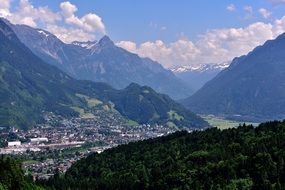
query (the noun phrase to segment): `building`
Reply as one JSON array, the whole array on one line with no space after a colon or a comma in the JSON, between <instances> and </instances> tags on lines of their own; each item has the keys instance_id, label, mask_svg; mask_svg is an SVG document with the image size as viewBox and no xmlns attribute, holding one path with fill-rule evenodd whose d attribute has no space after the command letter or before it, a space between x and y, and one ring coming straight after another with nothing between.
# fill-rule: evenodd
<instances>
[{"instance_id":1,"label":"building","mask_svg":"<svg viewBox=\"0 0 285 190\"><path fill-rule=\"evenodd\" d=\"M19 141L10 141L12 142L8 142L8 147L21 146L21 142Z\"/></svg>"},{"instance_id":2,"label":"building","mask_svg":"<svg viewBox=\"0 0 285 190\"><path fill-rule=\"evenodd\" d=\"M31 138L30 141L32 144L37 144L45 142L48 142L48 138L42 137L40 138Z\"/></svg>"}]
</instances>

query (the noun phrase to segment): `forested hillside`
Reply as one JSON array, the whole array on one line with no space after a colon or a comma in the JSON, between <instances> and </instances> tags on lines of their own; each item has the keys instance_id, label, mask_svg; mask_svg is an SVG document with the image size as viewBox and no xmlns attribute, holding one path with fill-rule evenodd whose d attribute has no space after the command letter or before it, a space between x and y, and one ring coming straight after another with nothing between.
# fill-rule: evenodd
<instances>
[{"instance_id":1,"label":"forested hillside","mask_svg":"<svg viewBox=\"0 0 285 190\"><path fill-rule=\"evenodd\" d=\"M28 178L24 176L23 171L22 171L20 162L17 161L8 157L5 157L1 156L0 161L0 190L27 190L38 190L42 189L34 184L31 179L28 179Z\"/></svg>"},{"instance_id":2,"label":"forested hillside","mask_svg":"<svg viewBox=\"0 0 285 190\"><path fill-rule=\"evenodd\" d=\"M184 132L180 132L164 137L132 143L108 150L100 154L93 154L86 158L81 160L72 166L63 177L57 176L45 184L56 189L157 189L208 189L252 189L256 190L271 189L285 189L285 170L284 166L285 150L285 121L281 122L271 122L262 124L256 128L252 126L241 126L236 129L221 130L214 128L190 133Z\"/></svg>"}]
</instances>

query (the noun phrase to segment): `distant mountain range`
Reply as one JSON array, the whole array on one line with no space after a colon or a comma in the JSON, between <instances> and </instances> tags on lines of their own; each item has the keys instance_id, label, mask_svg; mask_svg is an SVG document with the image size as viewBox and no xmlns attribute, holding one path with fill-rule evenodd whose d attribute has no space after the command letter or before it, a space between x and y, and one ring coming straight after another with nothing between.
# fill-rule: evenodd
<instances>
[{"instance_id":1,"label":"distant mountain range","mask_svg":"<svg viewBox=\"0 0 285 190\"><path fill-rule=\"evenodd\" d=\"M257 47L247 55L234 59L229 67L217 75L214 79L209 82L201 89L189 98L183 101L184 104L198 113L205 114L225 115L226 116L237 119L252 120L257 120L261 121L275 119L285 119L285 34L282 34L274 40L267 41L264 45Z\"/></svg>"},{"instance_id":2,"label":"distant mountain range","mask_svg":"<svg viewBox=\"0 0 285 190\"><path fill-rule=\"evenodd\" d=\"M204 84L214 78L221 71L229 66L229 62L224 62L226 63L214 64L203 64L196 66L184 66L171 69L173 73L195 91L196 91L201 88Z\"/></svg>"},{"instance_id":3,"label":"distant mountain range","mask_svg":"<svg viewBox=\"0 0 285 190\"><path fill-rule=\"evenodd\" d=\"M107 106L112 110L117 111L125 118L139 123L160 124L179 127L201 128L209 126L206 122L165 95L159 94L148 87L142 87L136 84L132 84L122 90L116 90L104 83L97 83L89 81L82 81L74 79L56 67L46 63L40 58L35 55L18 39L16 35L10 27L0 19L0 103L0 127L11 126L25 128L29 128L36 122L42 120L42 111L51 111L55 113L66 117L79 116L79 112L75 108L83 109L85 111L89 111L93 109L101 109L102 105ZM106 42L105 38L100 43Z\"/></svg>"},{"instance_id":4,"label":"distant mountain range","mask_svg":"<svg viewBox=\"0 0 285 190\"><path fill-rule=\"evenodd\" d=\"M142 58L135 54L129 52L115 45L107 35L98 41L90 42L74 42L71 44L65 44L54 35L42 29L37 29L23 25L13 25L6 20L5 22L13 29L20 40L35 54L49 64L54 65L61 69L73 77L77 79L89 80L99 82L106 82L115 88L120 89L127 87L130 83L136 83L142 85L150 86L157 91L168 95L175 99L180 99L185 98L192 94L193 90L190 88L170 71L163 68L159 63L147 58Z\"/></svg>"}]
</instances>

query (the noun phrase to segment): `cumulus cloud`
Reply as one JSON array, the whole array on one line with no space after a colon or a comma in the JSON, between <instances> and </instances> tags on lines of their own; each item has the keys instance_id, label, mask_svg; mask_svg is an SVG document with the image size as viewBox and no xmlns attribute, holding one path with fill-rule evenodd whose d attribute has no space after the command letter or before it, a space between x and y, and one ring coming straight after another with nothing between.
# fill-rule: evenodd
<instances>
[{"instance_id":1,"label":"cumulus cloud","mask_svg":"<svg viewBox=\"0 0 285 190\"><path fill-rule=\"evenodd\" d=\"M47 25L46 28L47 30L55 35L60 39L65 42L80 41L86 41L93 40L96 38L95 34L91 33L89 33L79 28L67 28L55 25Z\"/></svg>"},{"instance_id":2,"label":"cumulus cloud","mask_svg":"<svg viewBox=\"0 0 285 190\"><path fill-rule=\"evenodd\" d=\"M236 10L236 8L234 4L231 4L227 6L226 9L228 11L232 12Z\"/></svg>"},{"instance_id":3,"label":"cumulus cloud","mask_svg":"<svg viewBox=\"0 0 285 190\"><path fill-rule=\"evenodd\" d=\"M270 17L272 13L266 9L265 8L261 8L260 7L259 12L262 16L262 17L266 19Z\"/></svg>"},{"instance_id":4,"label":"cumulus cloud","mask_svg":"<svg viewBox=\"0 0 285 190\"><path fill-rule=\"evenodd\" d=\"M27 0L19 0L19 5L15 12L11 13L5 18L8 18L11 22L19 24L25 24L30 26L35 27L39 24L54 23L61 20L59 14L53 12L47 7L40 7L36 8Z\"/></svg>"},{"instance_id":5,"label":"cumulus cloud","mask_svg":"<svg viewBox=\"0 0 285 190\"><path fill-rule=\"evenodd\" d=\"M129 41L121 41L116 44L116 45L120 47L122 47L127 50L131 52L135 52L137 51L137 47L136 43Z\"/></svg>"},{"instance_id":6,"label":"cumulus cloud","mask_svg":"<svg viewBox=\"0 0 285 190\"><path fill-rule=\"evenodd\" d=\"M63 13L64 17L68 18L74 16L74 13L78 10L76 6L67 1L68 2L62 2L60 5L61 11L62 9L62 15Z\"/></svg>"},{"instance_id":7,"label":"cumulus cloud","mask_svg":"<svg viewBox=\"0 0 285 190\"><path fill-rule=\"evenodd\" d=\"M10 4L11 0L1 0L0 9L0 17L6 17L10 15L10 10L9 12L10 7Z\"/></svg>"},{"instance_id":8,"label":"cumulus cloud","mask_svg":"<svg viewBox=\"0 0 285 190\"><path fill-rule=\"evenodd\" d=\"M10 6L10 4L11 0L1 0L0 8L9 8Z\"/></svg>"},{"instance_id":9,"label":"cumulus cloud","mask_svg":"<svg viewBox=\"0 0 285 190\"><path fill-rule=\"evenodd\" d=\"M140 44L135 44L134 42L126 41L122 41L116 44L126 49L143 57L149 57L159 62L168 68L187 65L198 65L208 63L219 63L232 60L235 57L246 54L257 46L262 44L267 40L272 39L285 32L285 17L278 19L271 23L257 22L243 28L228 28L211 30L200 36L198 40L194 42L183 38L171 43L166 43L160 40L150 41Z\"/></svg>"},{"instance_id":10,"label":"cumulus cloud","mask_svg":"<svg viewBox=\"0 0 285 190\"><path fill-rule=\"evenodd\" d=\"M106 33L104 24L101 18L97 15L93 13L89 13L85 15L80 18L75 15L78 9L75 5L69 2L70 1L63 2L59 5L60 9L60 12L55 12L50 9L46 6L35 7L31 4L29 0L20 0L18 6L12 13L10 9L11 0L1 0L0 9L0 16L4 17L8 19L13 23L18 24L23 24L28 25L34 27L40 27L44 29L48 30L53 33L63 41L68 43L76 40L79 41L93 40L96 38L96 34L100 34L102 35Z\"/></svg>"},{"instance_id":11,"label":"cumulus cloud","mask_svg":"<svg viewBox=\"0 0 285 190\"><path fill-rule=\"evenodd\" d=\"M198 54L200 53L198 48L190 41L185 39L180 39L175 42L168 44L167 44L160 40L157 40L153 42L148 41L137 46L136 43L129 41L122 41L115 44L131 52L136 53L143 57L149 57L153 59L154 60L158 61L166 67L170 68L171 67L176 63L189 63L189 60L191 60L195 59Z\"/></svg>"},{"instance_id":12,"label":"cumulus cloud","mask_svg":"<svg viewBox=\"0 0 285 190\"><path fill-rule=\"evenodd\" d=\"M97 15L92 13L87 14L81 18L78 18L75 14L76 11L78 10L76 6L67 1L68 2L62 2L60 5L60 9L61 7L62 14L65 19L66 23L71 24L83 29L84 30L90 32L98 32L105 33L105 27L103 23L101 18Z\"/></svg>"}]
</instances>

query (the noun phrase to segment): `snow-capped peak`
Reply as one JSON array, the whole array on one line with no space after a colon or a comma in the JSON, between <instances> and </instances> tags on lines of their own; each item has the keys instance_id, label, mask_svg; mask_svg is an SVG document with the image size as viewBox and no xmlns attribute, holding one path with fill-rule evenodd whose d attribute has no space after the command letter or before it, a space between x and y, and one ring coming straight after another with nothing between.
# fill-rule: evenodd
<instances>
[{"instance_id":1,"label":"snow-capped peak","mask_svg":"<svg viewBox=\"0 0 285 190\"><path fill-rule=\"evenodd\" d=\"M74 45L79 46L83 48L90 49L91 49L99 42L95 41L91 41L83 42L75 41L71 43Z\"/></svg>"},{"instance_id":2,"label":"snow-capped peak","mask_svg":"<svg viewBox=\"0 0 285 190\"><path fill-rule=\"evenodd\" d=\"M182 66L174 68L171 69L172 72L177 73L191 72L202 72L214 70L222 70L228 67L229 66L229 62L222 62L224 63L214 64L205 64L190 66L192 65Z\"/></svg>"},{"instance_id":3,"label":"snow-capped peak","mask_svg":"<svg viewBox=\"0 0 285 190\"><path fill-rule=\"evenodd\" d=\"M49 35L48 33L42 30L38 30L38 34L39 33L45 36L46 37L50 36Z\"/></svg>"}]
</instances>

